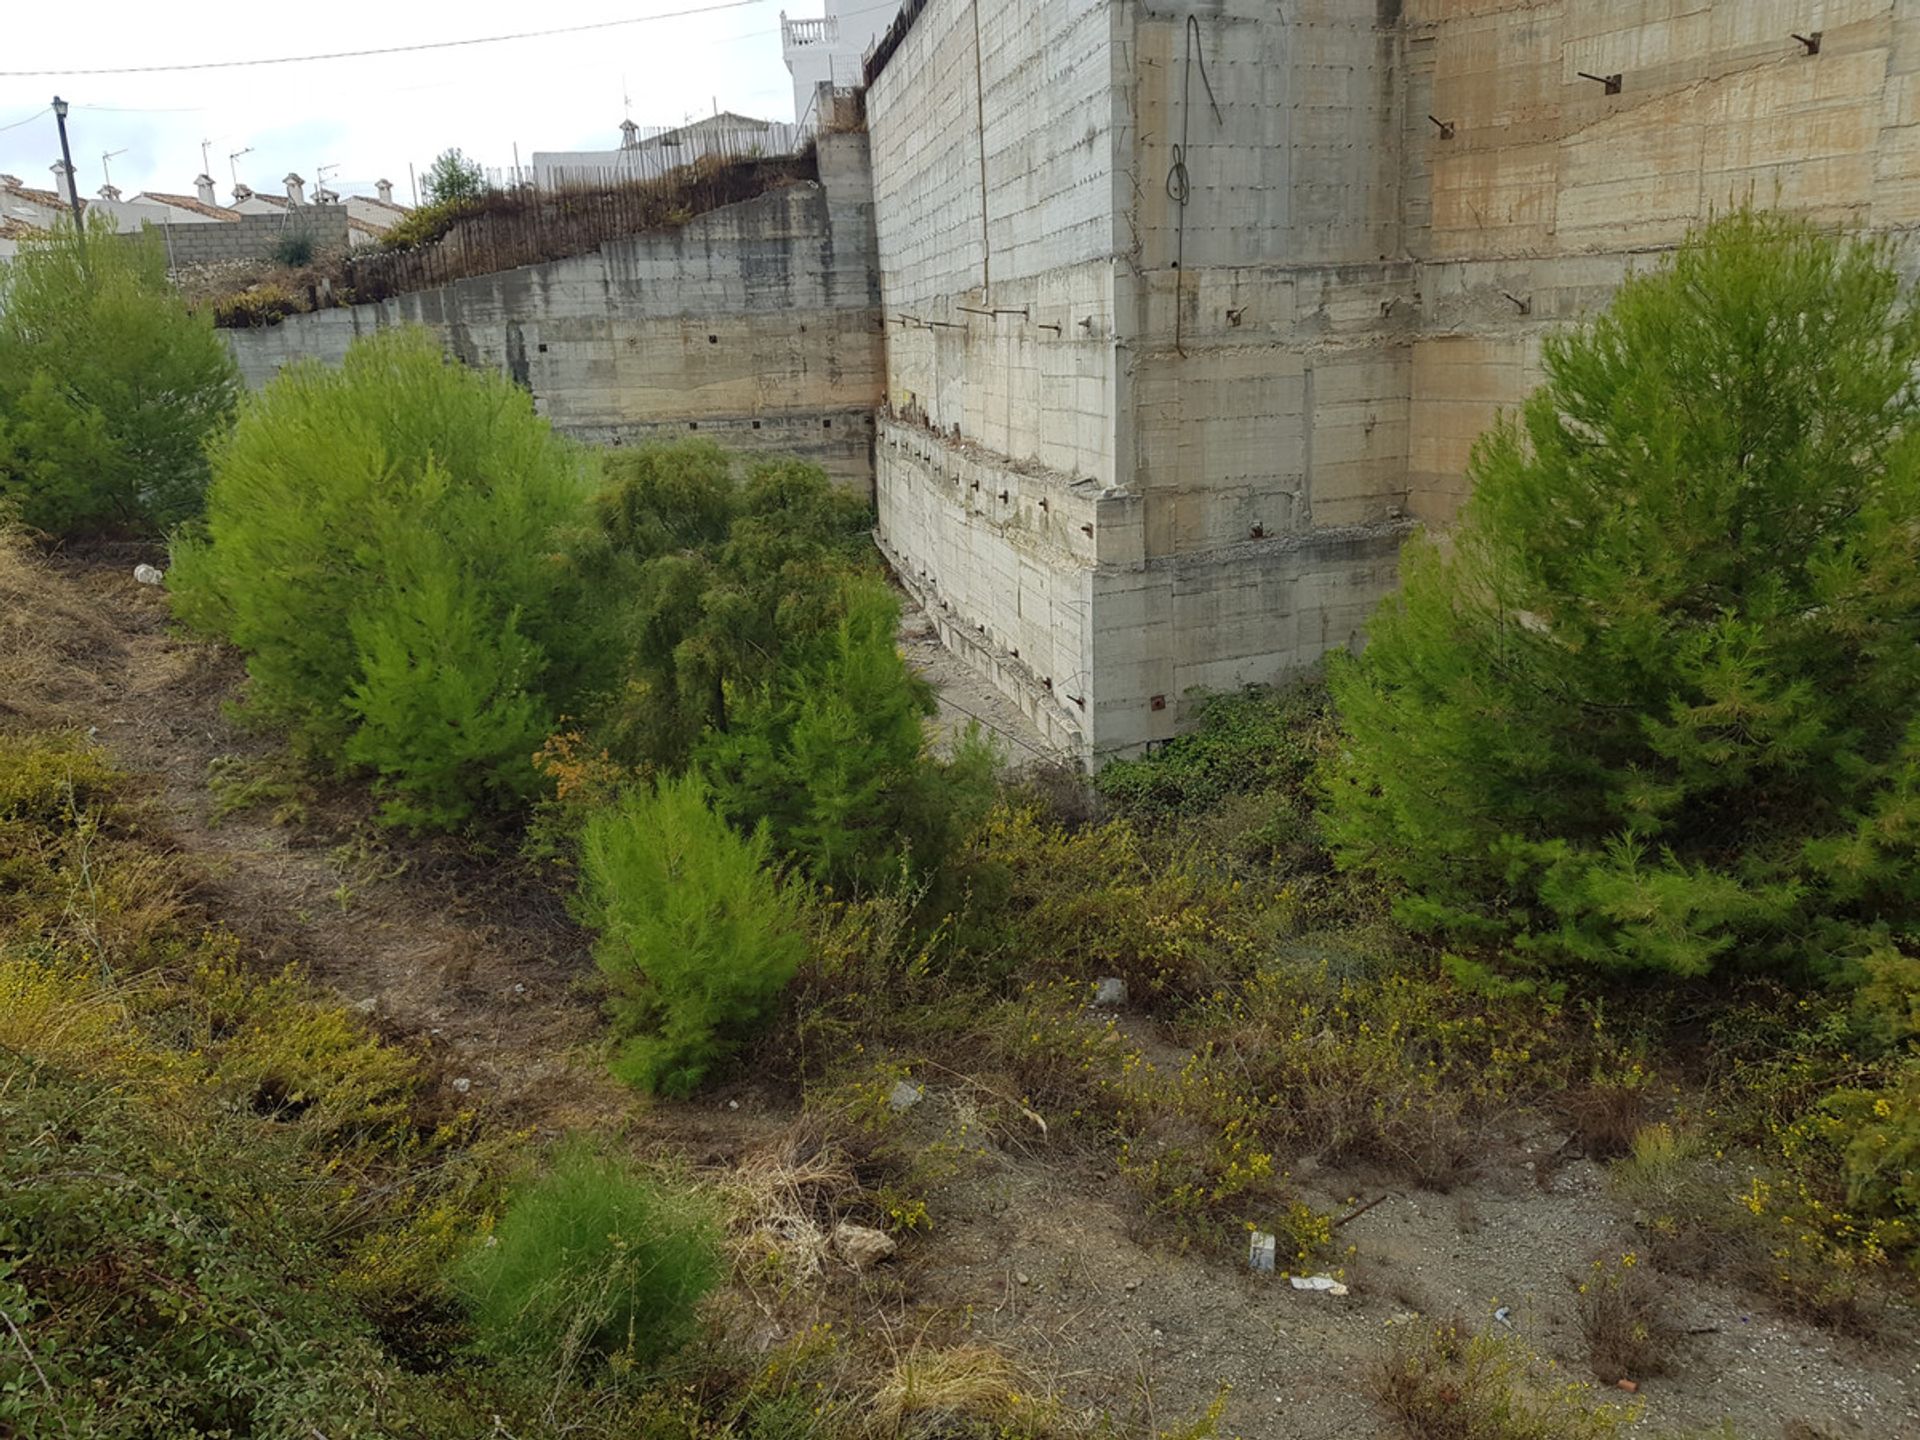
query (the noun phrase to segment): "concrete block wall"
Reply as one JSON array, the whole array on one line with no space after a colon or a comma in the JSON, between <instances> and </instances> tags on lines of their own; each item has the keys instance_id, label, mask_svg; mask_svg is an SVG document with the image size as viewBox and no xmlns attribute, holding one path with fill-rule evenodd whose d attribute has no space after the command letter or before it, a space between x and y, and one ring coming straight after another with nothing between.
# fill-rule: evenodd
<instances>
[{"instance_id":1,"label":"concrete block wall","mask_svg":"<svg viewBox=\"0 0 1920 1440\"><path fill-rule=\"evenodd\" d=\"M882 540L980 665L1095 762L1172 736L1193 687L1270 681L1353 639L1359 615L1389 588L1407 500L1412 275L1398 243L1398 29L1373 0L1308 0L1282 21L1264 0L1218 0L1198 20L1123 0L1079 0L1040 8L986 0L932 0L870 88L891 422L883 422L877 460ZM1031 507L969 507L949 477L984 465L989 495L1046 492L1050 528Z\"/></svg>"},{"instance_id":2,"label":"concrete block wall","mask_svg":"<svg viewBox=\"0 0 1920 1440\"><path fill-rule=\"evenodd\" d=\"M222 262L267 259L277 244L289 234L310 236L316 251L345 251L349 238L348 215L345 205L308 205L288 212L242 215L233 220L190 224L162 224L147 227L161 234L171 268Z\"/></svg>"},{"instance_id":3,"label":"concrete block wall","mask_svg":"<svg viewBox=\"0 0 1920 1440\"><path fill-rule=\"evenodd\" d=\"M1602 309L1625 276L1656 264L1699 221L1744 202L1799 213L1827 226L1898 232L1920 221L1920 2L1907 0L1407 0L1403 40L1407 93L1401 135L1406 247L1415 266L1424 332L1414 348L1409 508L1423 519L1445 523L1466 496L1465 465L1474 437L1539 383L1543 335ZM1579 75L1621 75L1619 94ZM1820 52L1811 55L1793 36L1818 31ZM1428 114L1454 127L1443 138Z\"/></svg>"},{"instance_id":4,"label":"concrete block wall","mask_svg":"<svg viewBox=\"0 0 1920 1440\"><path fill-rule=\"evenodd\" d=\"M797 454L820 462L840 483L871 493L873 422L883 382L870 180L863 134L821 136L821 183L791 186L698 217L674 232L626 237L587 255L461 281L382 302L290 317L275 327L228 332L248 384L261 386L285 363L305 356L336 364L356 336L398 323L429 326L467 364L501 369L528 388L558 429L592 443L616 445L696 432L746 452Z\"/></svg>"}]
</instances>

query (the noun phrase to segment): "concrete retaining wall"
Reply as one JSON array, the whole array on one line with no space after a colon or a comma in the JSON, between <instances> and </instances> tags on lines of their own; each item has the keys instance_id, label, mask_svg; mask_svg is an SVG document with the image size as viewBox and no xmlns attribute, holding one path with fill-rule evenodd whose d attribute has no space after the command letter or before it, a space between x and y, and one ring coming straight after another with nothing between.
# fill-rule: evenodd
<instances>
[{"instance_id":1,"label":"concrete retaining wall","mask_svg":"<svg viewBox=\"0 0 1920 1440\"><path fill-rule=\"evenodd\" d=\"M245 378L256 388L291 360L311 356L335 364L356 336L394 324L424 324L444 337L448 350L469 364L499 368L527 387L558 429L593 443L615 445L698 432L742 451L800 455L818 461L840 482L869 492L874 415L882 378L870 186L864 135L832 135L820 139L821 183L792 186L697 217L679 230L612 241L593 254L457 282L383 302L291 317L276 327L229 332Z\"/></svg>"},{"instance_id":2,"label":"concrete retaining wall","mask_svg":"<svg viewBox=\"0 0 1920 1440\"><path fill-rule=\"evenodd\" d=\"M1185 18L1120 0L1084 0L1040 9L1005 0L932 0L870 88L890 414L878 453L881 535L945 632L1045 727L1095 763L1176 734L1191 691L1272 680L1356 639L1364 613L1391 587L1406 498L1411 317L1397 312L1412 272L1400 255L1395 153L1397 25L1351 0L1307 0L1284 25L1264 0L1218 0L1191 39Z\"/></svg>"}]
</instances>

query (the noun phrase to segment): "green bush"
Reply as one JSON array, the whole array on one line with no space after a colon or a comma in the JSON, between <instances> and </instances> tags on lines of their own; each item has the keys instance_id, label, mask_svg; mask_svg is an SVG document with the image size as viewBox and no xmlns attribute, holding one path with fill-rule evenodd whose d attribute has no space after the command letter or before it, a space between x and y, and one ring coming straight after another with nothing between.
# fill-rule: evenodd
<instances>
[{"instance_id":1,"label":"green bush","mask_svg":"<svg viewBox=\"0 0 1920 1440\"><path fill-rule=\"evenodd\" d=\"M1332 672L1347 737L1330 778L1330 833L1346 865L1374 867L1407 886L1406 916L1424 927L1499 941L1538 961L1696 975L1725 964L1834 968L1920 921L1920 415L1920 319L1883 245L1836 240L1794 221L1741 212L1707 227L1660 269L1627 282L1602 318L1545 346L1546 384L1478 443L1468 469L1475 490L1448 545L1416 540L1403 556L1403 589L1375 615L1365 656Z\"/></svg>"},{"instance_id":2,"label":"green bush","mask_svg":"<svg viewBox=\"0 0 1920 1440\"><path fill-rule=\"evenodd\" d=\"M874 565L865 503L834 488L820 467L793 460L760 462L740 485L724 452L707 442L689 442L637 450L608 460L609 479L599 503L609 582L631 594L634 676L620 705L605 718L610 747L626 761L673 771L685 767L706 731L729 729L733 695L753 695L771 680L799 645L835 627L842 584L849 573Z\"/></svg>"},{"instance_id":3,"label":"green bush","mask_svg":"<svg viewBox=\"0 0 1920 1440\"><path fill-rule=\"evenodd\" d=\"M535 792L539 779L531 760L565 709L582 704L617 681L616 611L568 558L579 536L591 527L594 472L586 456L554 436L525 394L503 377L452 365L423 331L391 331L356 343L338 370L307 362L290 367L245 407L235 431L217 448L204 537L177 540L170 586L180 616L248 653L250 712L289 729L303 750L377 774L390 821L420 827L451 827L485 811L516 809Z\"/></svg>"},{"instance_id":4,"label":"green bush","mask_svg":"<svg viewBox=\"0 0 1920 1440\"><path fill-rule=\"evenodd\" d=\"M599 496L600 550L593 568L606 586L634 597L629 622L634 672L626 691L598 720L596 733L618 764L672 774L696 764L709 776L718 808L745 832L766 821L775 851L824 883L870 889L902 878L928 879L990 798L994 755L976 739L943 762L929 750L924 723L932 711L931 690L908 669L896 646L898 604L874 567L866 505L834 487L820 467L792 459L757 463L739 483L729 455L707 441L687 441L608 457L608 482Z\"/></svg>"},{"instance_id":5,"label":"green bush","mask_svg":"<svg viewBox=\"0 0 1920 1440\"><path fill-rule=\"evenodd\" d=\"M722 1276L717 1226L697 1201L640 1172L631 1162L577 1144L562 1151L551 1168L512 1194L493 1234L466 1256L455 1272L455 1285L470 1307L483 1342L496 1351L522 1358L529 1351L556 1359L563 1374L575 1358L590 1352L643 1364L676 1350L696 1333L696 1305Z\"/></svg>"},{"instance_id":6,"label":"green bush","mask_svg":"<svg viewBox=\"0 0 1920 1440\"><path fill-rule=\"evenodd\" d=\"M191 314L167 282L165 255L156 236L116 236L106 223L93 224L84 253L71 226L24 239L16 258L0 267L0 502L10 502L25 523L59 535L125 529L152 533L199 512L209 476L205 445L230 424L239 391L238 373L227 347L204 316Z\"/></svg>"},{"instance_id":7,"label":"green bush","mask_svg":"<svg viewBox=\"0 0 1920 1440\"><path fill-rule=\"evenodd\" d=\"M303 267L312 263L315 255L315 244L311 234L303 230L290 230L283 233L274 243L271 250L271 257L276 264L295 268Z\"/></svg>"},{"instance_id":8,"label":"green bush","mask_svg":"<svg viewBox=\"0 0 1920 1440\"><path fill-rule=\"evenodd\" d=\"M768 868L770 842L764 825L745 838L711 808L706 784L696 773L629 790L614 805L589 815L583 836L581 901L584 917L601 933L595 956L612 989L611 1011L623 1046L613 1066L617 1076L647 1089L678 1096L688 1093L769 1014L798 968L805 949L797 905Z\"/></svg>"},{"instance_id":9,"label":"green bush","mask_svg":"<svg viewBox=\"0 0 1920 1440\"><path fill-rule=\"evenodd\" d=\"M983 815L993 796L994 751L976 735L962 745L951 763L931 756L924 721L935 711L931 687L908 669L896 646L899 604L883 581L848 579L830 612L839 616L834 627L790 648L779 672L736 708L726 732L712 732L697 754L713 783L718 808L740 825L768 824L774 845L820 883L871 891L910 875L922 879L934 874L970 824Z\"/></svg>"},{"instance_id":10,"label":"green bush","mask_svg":"<svg viewBox=\"0 0 1920 1440\"><path fill-rule=\"evenodd\" d=\"M1169 742L1148 758L1110 762L1094 779L1100 794L1123 816L1146 821L1203 813L1240 794L1304 797L1316 766L1328 748L1329 708L1323 687L1310 683L1299 683L1282 690L1256 689L1208 697L1201 707L1198 728Z\"/></svg>"}]
</instances>

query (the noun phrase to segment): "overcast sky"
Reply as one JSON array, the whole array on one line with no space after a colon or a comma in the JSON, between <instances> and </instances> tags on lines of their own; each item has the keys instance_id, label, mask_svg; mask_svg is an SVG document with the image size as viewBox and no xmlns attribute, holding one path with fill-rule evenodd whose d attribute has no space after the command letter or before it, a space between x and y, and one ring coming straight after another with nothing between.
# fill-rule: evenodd
<instances>
[{"instance_id":1,"label":"overcast sky","mask_svg":"<svg viewBox=\"0 0 1920 1440\"><path fill-rule=\"evenodd\" d=\"M50 100L56 93L70 102L69 134L83 197L102 185L102 154L113 150L112 179L127 197L142 189L191 193L205 142L223 203L234 174L257 190L282 194L282 177L295 170L311 184L324 164L329 185L343 193L370 193L375 178L392 178L397 199L410 204L408 162L421 171L441 149L456 145L488 167L510 168L516 141L523 162L535 151L612 148L625 113L643 126L677 124L719 108L780 121L793 119L791 84L781 56L778 15L819 16L823 0L590 0L544 5L477 0L307 6L222 0L156 6L149 0L104 0L79 8L43 1L10 5L0 36L0 72L55 71L45 75L0 73L0 169L49 189L59 149ZM129 75L81 74L81 69L176 65L394 47L639 18L664 18L588 32L373 57Z\"/></svg>"}]
</instances>

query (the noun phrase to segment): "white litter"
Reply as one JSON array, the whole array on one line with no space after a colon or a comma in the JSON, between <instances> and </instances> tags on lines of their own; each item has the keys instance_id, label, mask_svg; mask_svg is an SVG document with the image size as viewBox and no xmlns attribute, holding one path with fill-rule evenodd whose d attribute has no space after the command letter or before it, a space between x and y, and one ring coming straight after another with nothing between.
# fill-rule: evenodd
<instances>
[{"instance_id":1,"label":"white litter","mask_svg":"<svg viewBox=\"0 0 1920 1440\"><path fill-rule=\"evenodd\" d=\"M1349 1287L1327 1275L1315 1275L1311 1276L1290 1276L1290 1284L1295 1290L1323 1292L1335 1296L1344 1296L1349 1294Z\"/></svg>"},{"instance_id":2,"label":"white litter","mask_svg":"<svg viewBox=\"0 0 1920 1440\"><path fill-rule=\"evenodd\" d=\"M1271 1274L1275 1271L1276 1257L1276 1238L1270 1233L1253 1231L1250 1239L1249 1262L1250 1269L1255 1272Z\"/></svg>"},{"instance_id":3,"label":"white litter","mask_svg":"<svg viewBox=\"0 0 1920 1440\"><path fill-rule=\"evenodd\" d=\"M138 583L156 586L163 584L164 580L164 573L155 567L144 563L134 566L133 575Z\"/></svg>"}]
</instances>

